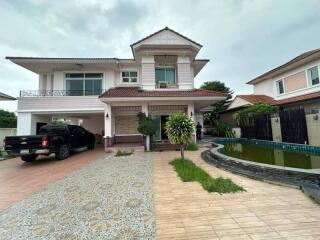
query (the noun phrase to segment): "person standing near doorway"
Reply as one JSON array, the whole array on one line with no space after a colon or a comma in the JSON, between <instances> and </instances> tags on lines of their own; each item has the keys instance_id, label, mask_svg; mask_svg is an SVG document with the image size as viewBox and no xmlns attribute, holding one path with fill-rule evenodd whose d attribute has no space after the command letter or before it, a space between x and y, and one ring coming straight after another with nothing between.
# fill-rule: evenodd
<instances>
[{"instance_id":1,"label":"person standing near doorway","mask_svg":"<svg viewBox=\"0 0 320 240\"><path fill-rule=\"evenodd\" d=\"M201 140L202 125L201 125L199 121L196 126L196 136L197 140Z\"/></svg>"}]
</instances>

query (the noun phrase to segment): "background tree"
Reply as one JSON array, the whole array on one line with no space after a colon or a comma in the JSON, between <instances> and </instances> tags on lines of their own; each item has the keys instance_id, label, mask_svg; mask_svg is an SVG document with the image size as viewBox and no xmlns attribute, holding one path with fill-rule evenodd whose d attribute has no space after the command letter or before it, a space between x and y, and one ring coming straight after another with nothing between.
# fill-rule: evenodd
<instances>
[{"instance_id":1,"label":"background tree","mask_svg":"<svg viewBox=\"0 0 320 240\"><path fill-rule=\"evenodd\" d=\"M195 131L195 124L191 117L184 113L175 113L171 115L170 115L165 127L167 132L170 143L175 144L179 144L180 148L181 158L184 159L184 152L185 148L192 140L193 135Z\"/></svg>"},{"instance_id":2,"label":"background tree","mask_svg":"<svg viewBox=\"0 0 320 240\"><path fill-rule=\"evenodd\" d=\"M233 92L230 88L226 86L224 82L218 81L207 81L202 84L200 88L202 89L214 91L226 93L228 94L227 100L232 98Z\"/></svg>"},{"instance_id":3,"label":"background tree","mask_svg":"<svg viewBox=\"0 0 320 240\"><path fill-rule=\"evenodd\" d=\"M226 101L221 101L212 105L215 108L210 112L204 113L204 124L209 125L214 128L219 120L219 113L227 109ZM200 88L202 89L220 92L228 94L226 100L227 100L232 98L233 92L230 88L226 86L224 82L218 81L207 81L202 84Z\"/></svg>"},{"instance_id":4,"label":"background tree","mask_svg":"<svg viewBox=\"0 0 320 240\"><path fill-rule=\"evenodd\" d=\"M0 110L0 128L16 128L17 126L17 118L15 114L14 113L3 110Z\"/></svg>"},{"instance_id":5,"label":"background tree","mask_svg":"<svg viewBox=\"0 0 320 240\"><path fill-rule=\"evenodd\" d=\"M154 135L157 130L157 125L155 121L150 117L146 116L146 114L141 112L137 114L138 120L138 132L147 137L146 142L146 147L149 152L150 148L150 138L153 134Z\"/></svg>"}]
</instances>

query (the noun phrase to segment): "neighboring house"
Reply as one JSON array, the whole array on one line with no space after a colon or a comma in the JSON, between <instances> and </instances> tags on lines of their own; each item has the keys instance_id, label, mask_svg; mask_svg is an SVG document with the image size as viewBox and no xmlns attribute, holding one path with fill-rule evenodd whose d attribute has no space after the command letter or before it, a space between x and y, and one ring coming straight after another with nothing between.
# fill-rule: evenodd
<instances>
[{"instance_id":1,"label":"neighboring house","mask_svg":"<svg viewBox=\"0 0 320 240\"><path fill-rule=\"evenodd\" d=\"M131 45L134 59L104 58L44 58L22 57L6 57L11 61L39 75L39 90L21 91L18 101L18 124L17 135L35 134L40 126L49 122L54 118L63 118L74 123L79 123L87 129L96 134L104 136L106 148L118 143L142 143L142 137L137 131L137 113L142 112L155 118L158 124L158 130L152 141L162 141L167 139L164 126L168 116L175 112L184 112L188 114L196 121L202 122L201 108L226 99L226 94L194 88L194 79L209 60L195 58L203 46L167 27L146 37Z\"/></svg>"},{"instance_id":2,"label":"neighboring house","mask_svg":"<svg viewBox=\"0 0 320 240\"><path fill-rule=\"evenodd\" d=\"M244 107L258 102L269 103L274 105L278 105L282 108L291 108L302 107L309 112L318 112L320 108L320 82L319 78L320 70L320 49L316 49L304 53L286 63L259 76L248 82L247 84L253 85L254 93L250 95L237 95L229 106L227 110L222 113L222 118L228 118L238 110Z\"/></svg>"},{"instance_id":3,"label":"neighboring house","mask_svg":"<svg viewBox=\"0 0 320 240\"><path fill-rule=\"evenodd\" d=\"M0 101L1 101L15 100L17 99L6 94L0 92Z\"/></svg>"}]
</instances>

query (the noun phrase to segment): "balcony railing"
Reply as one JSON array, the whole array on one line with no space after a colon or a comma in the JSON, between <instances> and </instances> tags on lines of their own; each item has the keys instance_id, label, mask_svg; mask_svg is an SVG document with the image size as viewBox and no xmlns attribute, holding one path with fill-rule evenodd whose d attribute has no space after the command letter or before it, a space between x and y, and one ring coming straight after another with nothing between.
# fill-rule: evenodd
<instances>
[{"instance_id":1,"label":"balcony railing","mask_svg":"<svg viewBox=\"0 0 320 240\"><path fill-rule=\"evenodd\" d=\"M106 90L100 89L102 90L26 90L20 91L20 97L48 97L69 96L97 96L103 93Z\"/></svg>"}]
</instances>

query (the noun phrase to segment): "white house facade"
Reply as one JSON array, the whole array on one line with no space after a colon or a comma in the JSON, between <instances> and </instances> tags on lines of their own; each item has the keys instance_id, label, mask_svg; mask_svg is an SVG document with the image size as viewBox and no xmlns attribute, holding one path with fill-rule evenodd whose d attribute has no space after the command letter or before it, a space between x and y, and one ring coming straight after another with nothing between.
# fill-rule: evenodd
<instances>
[{"instance_id":1,"label":"white house facade","mask_svg":"<svg viewBox=\"0 0 320 240\"><path fill-rule=\"evenodd\" d=\"M203 121L200 109L227 98L224 94L216 92L197 89L194 88L194 79L209 60L195 59L202 46L167 27L131 45L133 59L105 58L44 58L22 57L6 57L11 61L39 75L39 90L21 91L18 101L18 120L17 135L35 134L41 126L50 122L55 118L65 119L71 123L80 124L85 128L104 139L107 148L115 144L141 142L142 137L137 131L137 113L142 112L153 117L158 122L159 128L152 141L163 141L167 139L164 129L164 124L168 116L174 112L186 112L196 121Z\"/></svg>"}]
</instances>

